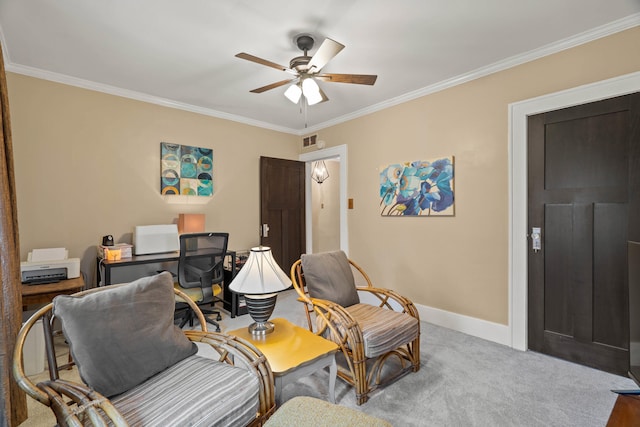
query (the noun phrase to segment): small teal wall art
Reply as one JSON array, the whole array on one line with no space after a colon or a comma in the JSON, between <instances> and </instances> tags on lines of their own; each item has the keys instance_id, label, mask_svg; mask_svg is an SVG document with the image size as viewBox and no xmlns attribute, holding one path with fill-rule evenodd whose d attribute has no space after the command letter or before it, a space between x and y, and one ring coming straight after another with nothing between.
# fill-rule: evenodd
<instances>
[{"instance_id":1,"label":"small teal wall art","mask_svg":"<svg viewBox=\"0 0 640 427\"><path fill-rule=\"evenodd\" d=\"M392 164L380 167L380 210L381 216L453 216L455 211L454 182L454 155L434 160L420 160L408 162L401 164Z\"/></svg>"},{"instance_id":2,"label":"small teal wall art","mask_svg":"<svg viewBox=\"0 0 640 427\"><path fill-rule=\"evenodd\" d=\"M213 192L213 153L212 149L161 142L161 173L160 186L161 194L166 195L171 195L212 196Z\"/></svg>"}]
</instances>

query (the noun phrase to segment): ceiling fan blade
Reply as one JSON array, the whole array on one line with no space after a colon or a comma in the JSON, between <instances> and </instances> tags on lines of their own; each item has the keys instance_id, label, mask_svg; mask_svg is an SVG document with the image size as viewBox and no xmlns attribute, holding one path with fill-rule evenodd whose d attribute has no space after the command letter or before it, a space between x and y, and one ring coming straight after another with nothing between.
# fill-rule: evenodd
<instances>
[{"instance_id":1,"label":"ceiling fan blade","mask_svg":"<svg viewBox=\"0 0 640 427\"><path fill-rule=\"evenodd\" d=\"M295 81L297 79L293 78L295 79L290 79L284 80L277 82L258 88L252 90L249 92L256 93L261 93L287 84L287 83Z\"/></svg>"},{"instance_id":2,"label":"ceiling fan blade","mask_svg":"<svg viewBox=\"0 0 640 427\"><path fill-rule=\"evenodd\" d=\"M313 76L323 81L331 82L348 83L354 84L373 85L376 81L377 75L350 74L344 74L324 73Z\"/></svg>"},{"instance_id":3,"label":"ceiling fan blade","mask_svg":"<svg viewBox=\"0 0 640 427\"><path fill-rule=\"evenodd\" d=\"M277 69L283 71L296 73L287 67L281 65L261 58L243 52L235 55L237 57L243 59L263 65Z\"/></svg>"},{"instance_id":4,"label":"ceiling fan blade","mask_svg":"<svg viewBox=\"0 0 640 427\"><path fill-rule=\"evenodd\" d=\"M342 50L345 46L327 37L314 55L311 59L308 64L308 69L311 70L315 68L316 72L320 71L326 64Z\"/></svg>"}]
</instances>

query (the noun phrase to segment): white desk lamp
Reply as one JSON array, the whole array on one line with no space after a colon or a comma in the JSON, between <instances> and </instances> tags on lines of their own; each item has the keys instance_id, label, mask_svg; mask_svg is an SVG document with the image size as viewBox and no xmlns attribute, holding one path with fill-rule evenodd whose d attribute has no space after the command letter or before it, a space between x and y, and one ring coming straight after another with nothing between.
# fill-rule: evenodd
<instances>
[{"instance_id":1,"label":"white desk lamp","mask_svg":"<svg viewBox=\"0 0 640 427\"><path fill-rule=\"evenodd\" d=\"M274 324L268 321L275 307L278 292L283 291L291 287L292 283L287 274L279 267L274 258L269 247L262 246L252 248L246 262L229 285L229 289L233 292L244 295L249 314L255 322L247 328L254 335L263 335L273 332Z\"/></svg>"}]
</instances>

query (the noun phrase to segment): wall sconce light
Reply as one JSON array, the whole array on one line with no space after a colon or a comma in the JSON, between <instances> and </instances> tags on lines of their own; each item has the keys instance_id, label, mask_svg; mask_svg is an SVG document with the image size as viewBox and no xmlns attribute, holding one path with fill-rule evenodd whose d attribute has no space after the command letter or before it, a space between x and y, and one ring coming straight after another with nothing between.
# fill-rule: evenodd
<instances>
[{"instance_id":1,"label":"wall sconce light","mask_svg":"<svg viewBox=\"0 0 640 427\"><path fill-rule=\"evenodd\" d=\"M329 176L329 174L324 161L319 161L314 163L311 178L319 184L322 184Z\"/></svg>"}]
</instances>

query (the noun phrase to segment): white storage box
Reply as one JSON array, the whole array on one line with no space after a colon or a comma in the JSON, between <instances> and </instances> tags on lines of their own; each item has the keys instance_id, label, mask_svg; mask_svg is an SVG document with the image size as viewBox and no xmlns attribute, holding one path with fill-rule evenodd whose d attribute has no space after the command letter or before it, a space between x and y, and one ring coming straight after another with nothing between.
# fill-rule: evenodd
<instances>
[{"instance_id":1,"label":"white storage box","mask_svg":"<svg viewBox=\"0 0 640 427\"><path fill-rule=\"evenodd\" d=\"M135 255L153 254L179 251L180 248L177 224L168 224L166 225L158 225L136 226L134 231L133 238L134 251Z\"/></svg>"}]
</instances>

